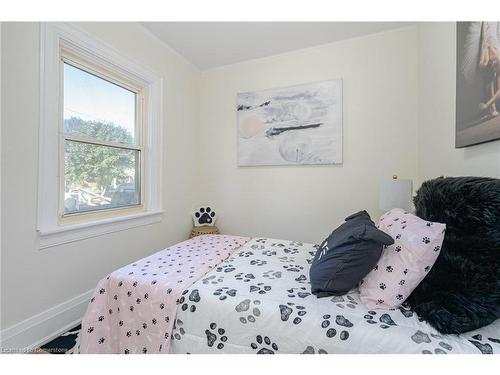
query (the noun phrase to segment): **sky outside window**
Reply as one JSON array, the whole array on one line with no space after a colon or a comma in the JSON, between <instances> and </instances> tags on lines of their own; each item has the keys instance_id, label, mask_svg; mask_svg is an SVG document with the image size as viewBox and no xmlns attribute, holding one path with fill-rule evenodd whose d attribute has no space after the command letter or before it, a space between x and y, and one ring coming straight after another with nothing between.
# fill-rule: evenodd
<instances>
[{"instance_id":1,"label":"sky outside window","mask_svg":"<svg viewBox=\"0 0 500 375\"><path fill-rule=\"evenodd\" d=\"M135 130L135 106L136 104L135 93L65 63L64 66L64 121L73 118L80 118L85 121L92 121L106 123L111 123L124 129L129 133L132 138L132 143L136 143Z\"/></svg>"}]
</instances>

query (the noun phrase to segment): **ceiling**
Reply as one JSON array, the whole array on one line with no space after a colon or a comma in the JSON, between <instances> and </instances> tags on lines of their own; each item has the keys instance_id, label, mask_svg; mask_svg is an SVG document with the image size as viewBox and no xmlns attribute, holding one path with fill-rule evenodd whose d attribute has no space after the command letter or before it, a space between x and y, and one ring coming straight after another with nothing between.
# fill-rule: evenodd
<instances>
[{"instance_id":1,"label":"ceiling","mask_svg":"<svg viewBox=\"0 0 500 375\"><path fill-rule=\"evenodd\" d=\"M141 24L176 51L202 70L282 53L332 42L407 26L414 24L410 22L142 22Z\"/></svg>"}]
</instances>

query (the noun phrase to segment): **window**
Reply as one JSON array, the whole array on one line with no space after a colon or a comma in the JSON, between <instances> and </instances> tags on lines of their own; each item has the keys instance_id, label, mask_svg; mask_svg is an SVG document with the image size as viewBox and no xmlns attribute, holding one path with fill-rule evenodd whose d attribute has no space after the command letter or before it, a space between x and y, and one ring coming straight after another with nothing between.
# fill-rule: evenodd
<instances>
[{"instance_id":1,"label":"window","mask_svg":"<svg viewBox=\"0 0 500 375\"><path fill-rule=\"evenodd\" d=\"M68 24L52 23L42 25L40 154L38 197L38 229L41 248L52 246L159 221L161 217L161 96L162 80L156 75L124 58L107 46Z\"/></svg>"},{"instance_id":2,"label":"window","mask_svg":"<svg viewBox=\"0 0 500 375\"><path fill-rule=\"evenodd\" d=\"M64 142L64 170L62 174L64 181L62 216L66 216L101 210L121 208L141 205L141 156L142 148L140 143L141 91L121 86L119 81L112 82L85 70L84 66L75 67L74 62L65 58L63 53L62 59L63 67L63 103L62 142Z\"/></svg>"}]
</instances>

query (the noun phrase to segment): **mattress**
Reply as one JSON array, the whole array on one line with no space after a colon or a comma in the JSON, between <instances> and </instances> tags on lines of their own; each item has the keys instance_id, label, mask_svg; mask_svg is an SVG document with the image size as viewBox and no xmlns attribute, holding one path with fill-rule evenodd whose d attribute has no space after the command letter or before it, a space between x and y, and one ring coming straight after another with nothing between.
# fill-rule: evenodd
<instances>
[{"instance_id":1,"label":"mattress","mask_svg":"<svg viewBox=\"0 0 500 375\"><path fill-rule=\"evenodd\" d=\"M455 353L500 353L500 320L478 330L459 335L442 335L404 306L395 310L370 310L361 303L356 289L343 296L319 298L311 294L308 276L311 262L317 247L311 244L265 238L254 238L237 250L228 258L181 293L177 303L177 314L171 337L171 349L173 353L248 353L269 354L292 353L407 353L442 354Z\"/></svg>"}]
</instances>

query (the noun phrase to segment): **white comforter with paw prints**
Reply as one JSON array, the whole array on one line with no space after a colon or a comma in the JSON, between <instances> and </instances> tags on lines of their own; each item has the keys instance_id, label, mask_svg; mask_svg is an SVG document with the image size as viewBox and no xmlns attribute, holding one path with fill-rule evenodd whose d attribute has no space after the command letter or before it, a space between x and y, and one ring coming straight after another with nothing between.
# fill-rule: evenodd
<instances>
[{"instance_id":1,"label":"white comforter with paw prints","mask_svg":"<svg viewBox=\"0 0 500 375\"><path fill-rule=\"evenodd\" d=\"M500 353L500 320L484 328L458 336L452 335L442 335L406 308L394 310L369 310L360 301L356 289L344 296L319 298L311 294L308 278L310 264L317 248L311 244L264 238L256 238L247 243L209 273L183 292L178 301L178 310L172 337L172 352L177 353L256 353L260 354L299 353L417 353L431 354L466 353Z\"/></svg>"}]
</instances>

